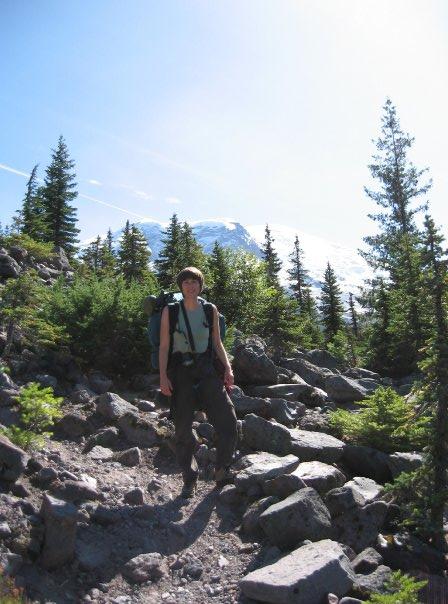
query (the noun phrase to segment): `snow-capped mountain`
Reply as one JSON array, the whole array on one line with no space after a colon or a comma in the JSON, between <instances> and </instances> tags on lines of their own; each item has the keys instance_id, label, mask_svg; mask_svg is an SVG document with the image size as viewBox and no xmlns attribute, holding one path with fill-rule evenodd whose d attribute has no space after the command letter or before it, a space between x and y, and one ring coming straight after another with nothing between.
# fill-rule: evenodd
<instances>
[{"instance_id":1,"label":"snow-capped mountain","mask_svg":"<svg viewBox=\"0 0 448 604\"><path fill-rule=\"evenodd\" d=\"M303 258L304 266L308 271L312 284L313 292L316 296L319 292L327 262L329 261L336 273L340 287L346 297L349 292L357 293L359 286L363 285L364 280L371 277L371 270L356 250L346 247L283 225L270 224L271 235L274 239L274 247L283 263L283 267L280 275L282 283L287 284L287 276L286 271L289 266L289 256L292 252L296 233L304 254ZM211 252L215 240L225 247L238 248L254 253L257 257L261 257L261 246L264 240L265 224L244 226L237 222L229 220L205 220L190 223L196 238L207 253ZM169 224L155 221L142 221L137 224L144 234L152 253L152 261L158 256L162 247L163 232ZM122 229L114 233L113 238L118 243L122 233Z\"/></svg>"}]
</instances>

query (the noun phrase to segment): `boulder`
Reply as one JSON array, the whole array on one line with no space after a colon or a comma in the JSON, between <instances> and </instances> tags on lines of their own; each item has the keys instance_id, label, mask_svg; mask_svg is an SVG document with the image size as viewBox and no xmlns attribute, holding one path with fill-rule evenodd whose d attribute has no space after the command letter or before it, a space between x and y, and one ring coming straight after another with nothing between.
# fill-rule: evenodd
<instances>
[{"instance_id":1,"label":"boulder","mask_svg":"<svg viewBox=\"0 0 448 604\"><path fill-rule=\"evenodd\" d=\"M310 462L300 463L297 469L292 474L297 476L304 482L307 487L312 487L321 495L326 493L330 490L341 486L346 482L346 478L343 473L334 466L317 461L312 461Z\"/></svg>"},{"instance_id":2,"label":"boulder","mask_svg":"<svg viewBox=\"0 0 448 604\"><path fill-rule=\"evenodd\" d=\"M265 481L263 484L263 490L266 495L275 495L281 499L285 498L303 488L307 486L299 476L298 477L295 470L290 474L284 474L270 480Z\"/></svg>"},{"instance_id":3,"label":"boulder","mask_svg":"<svg viewBox=\"0 0 448 604\"><path fill-rule=\"evenodd\" d=\"M385 583L391 579L392 573L391 568L380 564L374 571L369 574L356 574L353 589L354 593L362 597L367 597L373 593L388 593L385 588Z\"/></svg>"},{"instance_id":4,"label":"boulder","mask_svg":"<svg viewBox=\"0 0 448 604\"><path fill-rule=\"evenodd\" d=\"M9 389L17 391L18 390L18 386L16 385L12 379L9 374L2 371L0 371L0 388L3 389Z\"/></svg>"},{"instance_id":5,"label":"boulder","mask_svg":"<svg viewBox=\"0 0 448 604\"><path fill-rule=\"evenodd\" d=\"M330 591L340 596L344 595L351 589L354 579L354 574L349 561L339 544L330 540L323 540L317 543L312 543L299 548L272 564L251 572L240 581L240 587L244 595L255 600L275 604L320 604Z\"/></svg>"},{"instance_id":6,"label":"boulder","mask_svg":"<svg viewBox=\"0 0 448 604\"><path fill-rule=\"evenodd\" d=\"M243 438L246 445L253 449L273 453L280 455L285 455L291 451L291 435L289 430L281 424L275 423L253 414L248 414L242 422Z\"/></svg>"},{"instance_id":7,"label":"boulder","mask_svg":"<svg viewBox=\"0 0 448 604\"><path fill-rule=\"evenodd\" d=\"M329 400L327 395L324 391L309 385L304 382L300 384L288 384L272 385L254 386L248 390L249 394L265 398L281 398L292 401L299 401L310 407L315 407L322 406Z\"/></svg>"},{"instance_id":8,"label":"boulder","mask_svg":"<svg viewBox=\"0 0 448 604\"><path fill-rule=\"evenodd\" d=\"M71 503L57 499L45 493L43 499L40 514L44 520L45 530L43 548L40 558L40 562L43 567L48 570L57 568L68 562L74 557L76 536L77 508Z\"/></svg>"},{"instance_id":9,"label":"boulder","mask_svg":"<svg viewBox=\"0 0 448 604\"><path fill-rule=\"evenodd\" d=\"M428 573L437 573L442 574L446 569L446 556L442 551L434 548L415 537L407 532L404 532L394 535L393 539L385 539L381 535L376 546L381 554L385 564L396 570L401 570L404 572L418 570Z\"/></svg>"},{"instance_id":10,"label":"boulder","mask_svg":"<svg viewBox=\"0 0 448 604\"><path fill-rule=\"evenodd\" d=\"M330 399L338 403L348 403L363 400L368 394L367 389L363 387L356 381L342 375L330 375L325 378L324 389Z\"/></svg>"},{"instance_id":11,"label":"boulder","mask_svg":"<svg viewBox=\"0 0 448 604\"><path fill-rule=\"evenodd\" d=\"M328 508L330 509L332 516L336 516L352 508L364 506L378 499L382 492L382 487L372 480L364 477L355 477L344 485L338 488L333 489L327 493L325 500Z\"/></svg>"},{"instance_id":12,"label":"boulder","mask_svg":"<svg viewBox=\"0 0 448 604\"><path fill-rule=\"evenodd\" d=\"M121 431L129 442L140 447L152 447L159 444L160 440L156 429L152 423L132 412L128 412L119 419L118 424Z\"/></svg>"},{"instance_id":13,"label":"boulder","mask_svg":"<svg viewBox=\"0 0 448 604\"><path fill-rule=\"evenodd\" d=\"M144 505L144 492L139 486L125 493L124 498L124 502L131 505Z\"/></svg>"},{"instance_id":14,"label":"boulder","mask_svg":"<svg viewBox=\"0 0 448 604\"><path fill-rule=\"evenodd\" d=\"M384 501L376 501L360 508L353 508L344 513L333 518L333 537L339 541L348 545L356 552L360 552L375 543L386 518L388 506Z\"/></svg>"},{"instance_id":15,"label":"boulder","mask_svg":"<svg viewBox=\"0 0 448 604\"><path fill-rule=\"evenodd\" d=\"M356 380L359 385L360 386L364 388L365 388L369 395L371 394L380 387L383 385L379 382L373 379L369 378L360 378Z\"/></svg>"},{"instance_id":16,"label":"boulder","mask_svg":"<svg viewBox=\"0 0 448 604\"><path fill-rule=\"evenodd\" d=\"M54 257L52 261L54 267L65 272L73 270L70 264L67 256L64 249L60 246L55 246L54 251Z\"/></svg>"},{"instance_id":17,"label":"boulder","mask_svg":"<svg viewBox=\"0 0 448 604\"><path fill-rule=\"evenodd\" d=\"M100 372L96 371L91 373L89 377L89 383L92 390L98 394L102 394L108 392L113 384L112 380L108 378Z\"/></svg>"},{"instance_id":18,"label":"boulder","mask_svg":"<svg viewBox=\"0 0 448 604\"><path fill-rule=\"evenodd\" d=\"M250 505L243 516L241 524L241 529L244 534L252 539L260 540L263 539L264 535L259 522L260 515L271 506L279 501L278 497L274 496L268 496L257 501Z\"/></svg>"},{"instance_id":19,"label":"boulder","mask_svg":"<svg viewBox=\"0 0 448 604\"><path fill-rule=\"evenodd\" d=\"M13 258L18 262L22 262L26 259L28 255L28 251L24 248L20 246L14 245L9 248L9 255Z\"/></svg>"},{"instance_id":20,"label":"boulder","mask_svg":"<svg viewBox=\"0 0 448 604\"><path fill-rule=\"evenodd\" d=\"M20 274L21 270L19 265L15 259L10 256L6 254L0 254L0 277L9 278L18 278Z\"/></svg>"},{"instance_id":21,"label":"boulder","mask_svg":"<svg viewBox=\"0 0 448 604\"><path fill-rule=\"evenodd\" d=\"M423 459L423 455L418 452L398 452L388 455L387 462L393 478L395 478L402 472L410 472L418 469L422 465Z\"/></svg>"},{"instance_id":22,"label":"boulder","mask_svg":"<svg viewBox=\"0 0 448 604\"><path fill-rule=\"evenodd\" d=\"M92 460L104 462L105 461L111 461L114 456L114 452L110 449L106 447L100 445L96 445L91 448L91 450L87 453L87 457Z\"/></svg>"},{"instance_id":23,"label":"boulder","mask_svg":"<svg viewBox=\"0 0 448 604\"><path fill-rule=\"evenodd\" d=\"M129 412L137 413L138 411L136 407L119 396L117 393L107 392L102 394L98 397L96 406L97 412L107 419L112 421L116 421Z\"/></svg>"},{"instance_id":24,"label":"boulder","mask_svg":"<svg viewBox=\"0 0 448 604\"><path fill-rule=\"evenodd\" d=\"M239 491L246 491L251 487L257 485L261 486L264 482L282 474L290 472L298 466L299 462L298 456L288 455L282 457L266 452L260 452L247 455L243 457L234 464L233 468L237 473L235 477L235 485Z\"/></svg>"},{"instance_id":25,"label":"boulder","mask_svg":"<svg viewBox=\"0 0 448 604\"><path fill-rule=\"evenodd\" d=\"M293 402L280 398L267 398L268 406L268 416L285 425L294 425L299 419L305 415L306 407L303 403L297 402Z\"/></svg>"},{"instance_id":26,"label":"boulder","mask_svg":"<svg viewBox=\"0 0 448 604\"><path fill-rule=\"evenodd\" d=\"M254 414L266 417L269 404L264 398L258 397L253 397L245 395L241 389L237 387L233 387L230 394L230 397L234 405L237 416L242 418L249 414Z\"/></svg>"},{"instance_id":27,"label":"boulder","mask_svg":"<svg viewBox=\"0 0 448 604\"><path fill-rule=\"evenodd\" d=\"M10 407L16 404L17 400L17 397L20 393L18 389L0 388L0 406Z\"/></svg>"},{"instance_id":28,"label":"boulder","mask_svg":"<svg viewBox=\"0 0 448 604\"><path fill-rule=\"evenodd\" d=\"M364 550L359 554L355 558L352 562L352 566L357 574L367 574L372 572L382 563L383 559L380 553L378 553L374 548L370 547Z\"/></svg>"},{"instance_id":29,"label":"boulder","mask_svg":"<svg viewBox=\"0 0 448 604\"><path fill-rule=\"evenodd\" d=\"M259 522L269 541L282 549L292 548L305 539L316 541L329 537L331 532L331 521L330 514L319 495L314 489L305 487L281 501L271 506L260 515Z\"/></svg>"},{"instance_id":30,"label":"boulder","mask_svg":"<svg viewBox=\"0 0 448 604\"><path fill-rule=\"evenodd\" d=\"M333 463L338 461L342 457L346 444L332 436L324 433L297 429L290 429L291 439L291 445L290 452L295 454L303 461L311 461L315 460L327 463Z\"/></svg>"},{"instance_id":31,"label":"boulder","mask_svg":"<svg viewBox=\"0 0 448 604\"><path fill-rule=\"evenodd\" d=\"M75 480L67 480L63 482L56 481L51 484L51 492L57 497L66 501L81 502L91 500L95 500L100 498L100 493L92 486L86 482Z\"/></svg>"},{"instance_id":32,"label":"boulder","mask_svg":"<svg viewBox=\"0 0 448 604\"><path fill-rule=\"evenodd\" d=\"M298 375L307 383L312 386L315 386L323 389L325 381L325 377L329 375L333 375L333 372L329 369L320 367L311 363L304 358L288 358L280 360L280 365L295 372Z\"/></svg>"},{"instance_id":33,"label":"boulder","mask_svg":"<svg viewBox=\"0 0 448 604\"><path fill-rule=\"evenodd\" d=\"M355 379L367 378L380 382L382 377L377 373L363 368L353 367L343 372L343 375Z\"/></svg>"},{"instance_id":34,"label":"boulder","mask_svg":"<svg viewBox=\"0 0 448 604\"><path fill-rule=\"evenodd\" d=\"M134 447L132 448L118 452L114 456L114 460L117 461L123 465L130 467L136 466L141 464L141 453L139 447Z\"/></svg>"},{"instance_id":35,"label":"boulder","mask_svg":"<svg viewBox=\"0 0 448 604\"><path fill-rule=\"evenodd\" d=\"M309 361L313 364L321 367L333 370L341 370L341 363L339 360L326 350L314 349L305 353L305 359Z\"/></svg>"},{"instance_id":36,"label":"boulder","mask_svg":"<svg viewBox=\"0 0 448 604\"><path fill-rule=\"evenodd\" d=\"M29 456L20 448L15 445L4 435L0 435L0 478L4 480L13 482L17 480L24 471L29 460Z\"/></svg>"},{"instance_id":37,"label":"boulder","mask_svg":"<svg viewBox=\"0 0 448 604\"><path fill-rule=\"evenodd\" d=\"M160 579L168 573L167 563L159 552L152 552L150 553L144 553L137 556L128 561L124 566L122 570L122 575L129 581L133 583L143 583L149 581L156 581Z\"/></svg>"},{"instance_id":38,"label":"boulder","mask_svg":"<svg viewBox=\"0 0 448 604\"><path fill-rule=\"evenodd\" d=\"M249 338L236 346L232 365L237 383L246 384L277 384L277 370L273 362L268 358L262 345L256 340Z\"/></svg>"},{"instance_id":39,"label":"boulder","mask_svg":"<svg viewBox=\"0 0 448 604\"><path fill-rule=\"evenodd\" d=\"M99 431L89 437L85 447L86 452L96 446L107 447L113 447L117 444L120 439L118 427L114 426L109 426L101 429Z\"/></svg>"},{"instance_id":40,"label":"boulder","mask_svg":"<svg viewBox=\"0 0 448 604\"><path fill-rule=\"evenodd\" d=\"M392 479L392 474L389 465L389 456L385 453L369 447L358 445L347 445L344 448L341 462L352 474L365 476L380 483L390 482Z\"/></svg>"},{"instance_id":41,"label":"boulder","mask_svg":"<svg viewBox=\"0 0 448 604\"><path fill-rule=\"evenodd\" d=\"M79 411L72 411L64 414L62 418L55 424L55 428L61 431L70 437L76 438L91 433L92 429L89 421L83 413Z\"/></svg>"}]
</instances>

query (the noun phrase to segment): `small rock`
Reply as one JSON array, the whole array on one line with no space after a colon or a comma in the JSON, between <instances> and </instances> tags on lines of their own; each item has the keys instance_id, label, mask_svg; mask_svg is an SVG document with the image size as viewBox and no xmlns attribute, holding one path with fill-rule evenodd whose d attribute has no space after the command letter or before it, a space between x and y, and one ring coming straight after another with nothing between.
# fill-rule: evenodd
<instances>
[{"instance_id":1,"label":"small rock","mask_svg":"<svg viewBox=\"0 0 448 604\"><path fill-rule=\"evenodd\" d=\"M140 465L141 461L141 453L139 447L135 447L119 452L114 455L114 459L123 465L130 467Z\"/></svg>"},{"instance_id":2,"label":"small rock","mask_svg":"<svg viewBox=\"0 0 448 604\"><path fill-rule=\"evenodd\" d=\"M154 581L160 579L167 574L166 562L160 553L156 552L141 554L127 562L122 569L122 573L125 578L131 582L136 583L142 583L149 580Z\"/></svg>"},{"instance_id":3,"label":"small rock","mask_svg":"<svg viewBox=\"0 0 448 604\"><path fill-rule=\"evenodd\" d=\"M49 495L45 494L43 500L40 513L44 519L45 527L45 532L44 543L40 561L43 567L47 569L51 569L59 567L73 558L75 549L77 510L73 504L59 500Z\"/></svg>"},{"instance_id":4,"label":"small rock","mask_svg":"<svg viewBox=\"0 0 448 604\"><path fill-rule=\"evenodd\" d=\"M133 505L143 505L144 503L144 494L142 489L137 487L138 488L132 489L133 490L127 492L124 496L124 502Z\"/></svg>"},{"instance_id":5,"label":"small rock","mask_svg":"<svg viewBox=\"0 0 448 604\"><path fill-rule=\"evenodd\" d=\"M7 522L3 521L5 522L0 522L0 538L5 538L9 537L12 533L12 532Z\"/></svg>"},{"instance_id":6,"label":"small rock","mask_svg":"<svg viewBox=\"0 0 448 604\"><path fill-rule=\"evenodd\" d=\"M201 578L203 571L203 567L200 561L195 560L187 563L183 569L183 575L192 579L197 580Z\"/></svg>"}]
</instances>

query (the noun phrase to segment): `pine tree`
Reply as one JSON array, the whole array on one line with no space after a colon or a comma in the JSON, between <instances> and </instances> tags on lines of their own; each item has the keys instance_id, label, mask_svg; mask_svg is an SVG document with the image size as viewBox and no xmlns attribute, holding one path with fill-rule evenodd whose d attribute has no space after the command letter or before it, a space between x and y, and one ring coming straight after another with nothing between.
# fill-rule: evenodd
<instances>
[{"instance_id":1,"label":"pine tree","mask_svg":"<svg viewBox=\"0 0 448 604\"><path fill-rule=\"evenodd\" d=\"M142 232L135 224L131 225L128 220L125 227L118 252L118 268L128 284L132 281L143 281L149 274L149 269L148 265L150 256L150 253L145 236Z\"/></svg>"},{"instance_id":2,"label":"pine tree","mask_svg":"<svg viewBox=\"0 0 448 604\"><path fill-rule=\"evenodd\" d=\"M70 159L66 143L61 135L58 141L57 149L53 151L52 160L46 171L45 184L42 190L46 232L45 239L57 246L62 246L69 257L73 257L78 242L77 235L80 231L76 227L76 209L71 204L77 196L75 178L74 169L74 161Z\"/></svg>"},{"instance_id":3,"label":"pine tree","mask_svg":"<svg viewBox=\"0 0 448 604\"><path fill-rule=\"evenodd\" d=\"M107 233L106 238L101 247L100 252L100 264L101 274L106 275L111 275L115 272L116 268L116 257L115 252L113 248L113 239L111 229L109 228Z\"/></svg>"},{"instance_id":4,"label":"pine tree","mask_svg":"<svg viewBox=\"0 0 448 604\"><path fill-rule=\"evenodd\" d=\"M328 261L324 276L324 280L321 291L320 312L321 310L322 320L326 343L330 342L337 332L344 329L344 323L343 314L344 310L341 299L341 291L339 287L335 273Z\"/></svg>"},{"instance_id":5,"label":"pine tree","mask_svg":"<svg viewBox=\"0 0 448 604\"><path fill-rule=\"evenodd\" d=\"M232 311L233 302L231 297L232 287L232 272L230 262L230 255L227 249L224 249L216 240L212 252L208 258L208 268L210 275L211 285L209 288L209 300L215 304L223 315L227 317Z\"/></svg>"},{"instance_id":6,"label":"pine tree","mask_svg":"<svg viewBox=\"0 0 448 604\"><path fill-rule=\"evenodd\" d=\"M46 231L44 209L42 197L42 189L37 184L37 171L38 165L36 164L32 170L27 185L25 196L23 200L22 207L18 212L17 225L19 232L27 235L36 241L40 241L44 240Z\"/></svg>"},{"instance_id":7,"label":"pine tree","mask_svg":"<svg viewBox=\"0 0 448 604\"><path fill-rule=\"evenodd\" d=\"M444 510L448 500L448 336L448 324L446 303L447 295L447 269L446 250L442 248L444 238L438 231L432 218L428 214L425 218L425 233L423 259L425 270L425 286L430 299L432 308L431 317L432 330L425 352L425 359L419 364L425 375L422 397L426 404L430 403L432 408L433 425L425 462L430 478L431 491L430 504L430 523L433 542L435 546L446 551L447 547L444 532Z\"/></svg>"},{"instance_id":8,"label":"pine tree","mask_svg":"<svg viewBox=\"0 0 448 604\"><path fill-rule=\"evenodd\" d=\"M308 285L309 278L308 274L303 265L303 252L300 246L299 240L296 234L294 244L294 248L289 257L292 267L287 270L289 277L289 281L291 284L291 288L299 304L300 309L302 310L304 306L304 292Z\"/></svg>"},{"instance_id":9,"label":"pine tree","mask_svg":"<svg viewBox=\"0 0 448 604\"><path fill-rule=\"evenodd\" d=\"M323 343L323 336L320 318L316 302L311 292L310 288L306 288L303 293L304 299L302 314L303 316L303 325L301 345L304 347L309 349L322 347Z\"/></svg>"},{"instance_id":10,"label":"pine tree","mask_svg":"<svg viewBox=\"0 0 448 604\"><path fill-rule=\"evenodd\" d=\"M204 272L207 263L205 254L201 245L197 241L195 237L191 226L186 222L184 222L181 227L180 236L180 252L179 256L180 270L188 266L193 266Z\"/></svg>"},{"instance_id":11,"label":"pine tree","mask_svg":"<svg viewBox=\"0 0 448 604\"><path fill-rule=\"evenodd\" d=\"M424 340L425 327L422 323L421 268L419 264L419 234L414 218L425 206L415 206L415 201L427 193L432 183L420 184L421 177L427 170L417 170L408 159L407 153L415 140L401 130L395 107L388 98L384 107L384 114L382 120L382 134L375 144L378 151L369 167L372 177L378 181L380 186L378 190L365 189L366 195L384 210L377 214L368 215L380 226L379 232L375 235L364 238L370 249L360 253L374 269L385 271L391 283L390 316L391 324L389 335L396 359L400 359L400 365L394 368L397 373L408 373L415 369L419 350Z\"/></svg>"},{"instance_id":12,"label":"pine tree","mask_svg":"<svg viewBox=\"0 0 448 604\"><path fill-rule=\"evenodd\" d=\"M269 287L266 293L266 299L260 314L260 321L257 332L265 339L275 358L279 358L282 354L290 352L298 346L301 329L301 324L299 316L299 308L296 300L286 295L282 288L278 287Z\"/></svg>"},{"instance_id":13,"label":"pine tree","mask_svg":"<svg viewBox=\"0 0 448 604\"><path fill-rule=\"evenodd\" d=\"M358 331L358 319L357 314L354 303L354 298L353 293L349 292L349 308L351 320L351 325L354 336L357 338L359 334Z\"/></svg>"},{"instance_id":14,"label":"pine tree","mask_svg":"<svg viewBox=\"0 0 448 604\"><path fill-rule=\"evenodd\" d=\"M101 267L101 237L97 235L97 238L86 247L83 251L81 255L81 259L90 270L96 273L98 273Z\"/></svg>"},{"instance_id":15,"label":"pine tree","mask_svg":"<svg viewBox=\"0 0 448 604\"><path fill-rule=\"evenodd\" d=\"M265 239L264 244L262 247L262 254L265 266L267 276L268 286L279 287L279 280L278 276L281 268L281 262L276 251L274 249L273 245L275 241L272 236L268 225L266 223L265 232Z\"/></svg>"},{"instance_id":16,"label":"pine tree","mask_svg":"<svg viewBox=\"0 0 448 604\"><path fill-rule=\"evenodd\" d=\"M181 266L181 227L176 214L172 215L169 225L164 234L162 241L163 246L159 254L159 257L155 260L156 272L158 280L163 288L170 288L175 286L175 281L177 274L186 266Z\"/></svg>"}]
</instances>

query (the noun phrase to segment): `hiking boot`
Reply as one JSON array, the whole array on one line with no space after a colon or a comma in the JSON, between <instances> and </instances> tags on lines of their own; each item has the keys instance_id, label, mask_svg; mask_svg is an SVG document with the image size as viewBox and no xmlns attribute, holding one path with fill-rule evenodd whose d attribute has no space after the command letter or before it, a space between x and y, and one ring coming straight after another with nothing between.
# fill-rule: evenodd
<instances>
[{"instance_id":1,"label":"hiking boot","mask_svg":"<svg viewBox=\"0 0 448 604\"><path fill-rule=\"evenodd\" d=\"M220 488L228 484L233 483L234 479L234 475L228 467L221 467L215 469L214 479L218 488Z\"/></svg>"},{"instance_id":2,"label":"hiking boot","mask_svg":"<svg viewBox=\"0 0 448 604\"><path fill-rule=\"evenodd\" d=\"M197 477L194 479L184 483L180 496L183 498L188 499L192 498L195 494L197 489Z\"/></svg>"}]
</instances>

